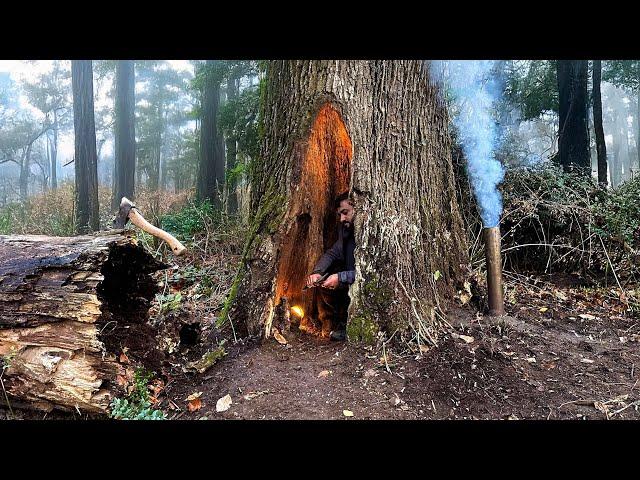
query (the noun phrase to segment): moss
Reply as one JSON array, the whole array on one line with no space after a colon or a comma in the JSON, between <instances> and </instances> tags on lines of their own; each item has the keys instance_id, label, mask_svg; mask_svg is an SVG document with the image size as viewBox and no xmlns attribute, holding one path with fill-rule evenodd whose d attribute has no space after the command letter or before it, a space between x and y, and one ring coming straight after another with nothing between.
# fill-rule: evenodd
<instances>
[{"instance_id":1,"label":"moss","mask_svg":"<svg viewBox=\"0 0 640 480\"><path fill-rule=\"evenodd\" d=\"M351 319L347 325L347 335L350 341L360 341L366 344L374 344L376 341L379 328L373 319L373 317L368 314L360 314Z\"/></svg>"},{"instance_id":2,"label":"moss","mask_svg":"<svg viewBox=\"0 0 640 480\"><path fill-rule=\"evenodd\" d=\"M381 313L386 313L386 311L390 306L393 299L393 292L388 288L382 285L379 278L374 275L367 280L362 288L363 296L369 306L375 310L379 311Z\"/></svg>"},{"instance_id":3,"label":"moss","mask_svg":"<svg viewBox=\"0 0 640 480\"><path fill-rule=\"evenodd\" d=\"M221 358L227 354L222 344L213 350L205 353L199 361L188 363L187 368L190 369L195 370L200 373L203 373L217 362Z\"/></svg>"},{"instance_id":4,"label":"moss","mask_svg":"<svg viewBox=\"0 0 640 480\"><path fill-rule=\"evenodd\" d=\"M360 296L360 309L349 322L347 326L347 335L350 340L359 341L369 344L375 343L377 336L381 326L381 319L388 318L388 311L393 300L393 292L387 287L382 285L378 276L374 275L369 277L362 287L362 292Z\"/></svg>"},{"instance_id":5,"label":"moss","mask_svg":"<svg viewBox=\"0 0 640 480\"><path fill-rule=\"evenodd\" d=\"M238 293L239 287L244 277L246 265L243 259L240 264L229 293L224 303L223 309L220 315L216 321L217 327L221 327L228 319L228 315L231 308L236 298Z\"/></svg>"},{"instance_id":6,"label":"moss","mask_svg":"<svg viewBox=\"0 0 640 480\"><path fill-rule=\"evenodd\" d=\"M253 219L251 228L241 256L241 260L229 293L225 301L222 312L216 321L216 325L220 327L227 321L229 312L238 294L239 288L246 273L246 267L247 259L256 239L265 234L273 234L279 229L284 211L285 197L276 193L273 182L271 182L267 191L263 197L259 211Z\"/></svg>"}]
</instances>

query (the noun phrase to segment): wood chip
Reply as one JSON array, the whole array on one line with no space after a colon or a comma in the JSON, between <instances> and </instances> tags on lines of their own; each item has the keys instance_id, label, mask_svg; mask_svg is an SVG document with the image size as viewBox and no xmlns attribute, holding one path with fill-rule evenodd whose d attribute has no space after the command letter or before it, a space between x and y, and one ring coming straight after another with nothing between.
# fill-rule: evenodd
<instances>
[{"instance_id":1,"label":"wood chip","mask_svg":"<svg viewBox=\"0 0 640 480\"><path fill-rule=\"evenodd\" d=\"M272 330L274 338L282 345L286 345L288 342L284 336L280 334L280 333L277 328L273 328Z\"/></svg>"}]
</instances>

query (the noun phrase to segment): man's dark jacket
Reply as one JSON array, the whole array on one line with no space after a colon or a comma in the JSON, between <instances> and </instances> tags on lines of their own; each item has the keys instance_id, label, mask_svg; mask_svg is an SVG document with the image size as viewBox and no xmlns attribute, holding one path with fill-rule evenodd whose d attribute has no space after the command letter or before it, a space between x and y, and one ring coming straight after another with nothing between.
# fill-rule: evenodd
<instances>
[{"instance_id":1,"label":"man's dark jacket","mask_svg":"<svg viewBox=\"0 0 640 480\"><path fill-rule=\"evenodd\" d=\"M354 282L355 278L355 261L354 257L355 241L353 228L347 228L342 225L339 231L338 238L334 245L323 254L316 265L312 273L316 273L323 274L330 270L333 273L338 273L341 288L346 288Z\"/></svg>"}]
</instances>

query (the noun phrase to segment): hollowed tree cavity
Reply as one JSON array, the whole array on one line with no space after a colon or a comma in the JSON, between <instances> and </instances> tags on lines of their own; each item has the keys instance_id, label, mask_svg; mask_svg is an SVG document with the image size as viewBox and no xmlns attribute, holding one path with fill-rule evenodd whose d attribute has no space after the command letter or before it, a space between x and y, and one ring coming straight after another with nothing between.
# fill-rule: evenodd
<instances>
[{"instance_id":1,"label":"hollowed tree cavity","mask_svg":"<svg viewBox=\"0 0 640 480\"><path fill-rule=\"evenodd\" d=\"M282 247L276 282L276 293L273 304L278 306L283 298L287 299L288 306L298 305L302 307L305 313L304 322L315 315L314 289L302 292L305 281L323 252L336 241L339 227L338 217L334 205L335 197L349 189L353 148L351 140L341 116L333 106L327 103L320 108L312 125L308 139L306 151L299 166L294 166L292 191L287 218L293 219L282 241Z\"/></svg>"}]
</instances>

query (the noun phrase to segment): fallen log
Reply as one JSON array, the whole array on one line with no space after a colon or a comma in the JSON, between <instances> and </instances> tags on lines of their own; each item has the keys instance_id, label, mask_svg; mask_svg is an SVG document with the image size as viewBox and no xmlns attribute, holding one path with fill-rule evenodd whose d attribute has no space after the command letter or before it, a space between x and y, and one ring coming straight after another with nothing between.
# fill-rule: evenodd
<instances>
[{"instance_id":1,"label":"fallen log","mask_svg":"<svg viewBox=\"0 0 640 480\"><path fill-rule=\"evenodd\" d=\"M168 266L153 258L135 239L120 232L100 232L95 235L71 237L25 236L0 236L0 362L3 369L0 403L10 401L15 406L25 406L48 411L54 408L104 414L119 389L117 378L124 372L117 360L123 351L138 358L149 368L158 368L163 356L155 345L155 336L147 321L150 301L158 289L150 273Z\"/></svg>"}]
</instances>

